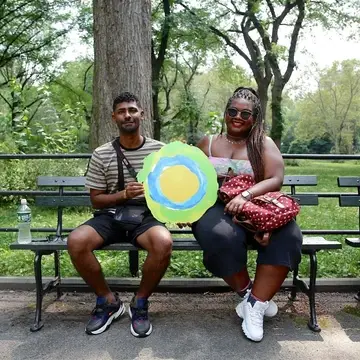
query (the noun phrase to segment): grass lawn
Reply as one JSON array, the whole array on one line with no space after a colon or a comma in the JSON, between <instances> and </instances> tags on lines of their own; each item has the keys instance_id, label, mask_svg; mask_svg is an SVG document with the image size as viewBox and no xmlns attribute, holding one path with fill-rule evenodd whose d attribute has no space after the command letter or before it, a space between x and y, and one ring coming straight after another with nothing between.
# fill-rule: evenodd
<instances>
[{"instance_id":1,"label":"grass lawn","mask_svg":"<svg viewBox=\"0 0 360 360\"><path fill-rule=\"evenodd\" d=\"M360 164L356 161L336 162L304 160L299 160L296 165L291 161L286 167L286 174L318 175L318 187L301 187L298 192L354 192L354 189L337 187L337 176L355 176L360 174ZM297 221L302 229L359 229L358 208L340 208L337 199L320 198L318 207L303 207ZM360 249L352 248L344 244L343 250L318 252L318 277L360 277ZM33 253L28 251L10 251L8 245L16 239L16 233L0 233L0 275L33 275ZM202 252L190 252L178 251L173 253L171 264L166 274L167 277L211 277L202 264ZM105 252L98 251L98 258L102 265L106 276L129 276L127 253L117 252ZM32 206L33 227L56 227L56 216L55 211ZM92 213L87 209L82 210L69 210L64 213L64 227L75 227L90 217ZM0 205L0 227L16 227L16 205ZM62 252L62 276L77 276L66 252ZM52 275L53 260L51 256L44 256L43 261L44 268L43 275ZM308 275L308 259L304 255L300 268L300 273L303 277ZM255 268L256 252L249 252L249 267L252 274ZM325 238L343 242L343 236L325 236ZM145 254L141 253L141 260Z\"/></svg>"}]
</instances>

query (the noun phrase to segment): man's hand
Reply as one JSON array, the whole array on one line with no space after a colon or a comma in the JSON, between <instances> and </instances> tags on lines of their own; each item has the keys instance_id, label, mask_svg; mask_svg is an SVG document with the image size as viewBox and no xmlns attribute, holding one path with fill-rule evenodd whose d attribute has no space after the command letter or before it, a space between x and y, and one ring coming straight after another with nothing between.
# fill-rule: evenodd
<instances>
[{"instance_id":1,"label":"man's hand","mask_svg":"<svg viewBox=\"0 0 360 360\"><path fill-rule=\"evenodd\" d=\"M238 195L229 202L226 205L224 211L225 212L232 215L235 215L240 213L243 206L247 201L240 195Z\"/></svg>"},{"instance_id":2,"label":"man's hand","mask_svg":"<svg viewBox=\"0 0 360 360\"><path fill-rule=\"evenodd\" d=\"M131 199L144 194L144 189L143 184L136 182L130 182L126 185L125 189L126 199Z\"/></svg>"},{"instance_id":3,"label":"man's hand","mask_svg":"<svg viewBox=\"0 0 360 360\"><path fill-rule=\"evenodd\" d=\"M193 225L190 223L176 223L177 226L181 229L186 227L190 227Z\"/></svg>"}]
</instances>

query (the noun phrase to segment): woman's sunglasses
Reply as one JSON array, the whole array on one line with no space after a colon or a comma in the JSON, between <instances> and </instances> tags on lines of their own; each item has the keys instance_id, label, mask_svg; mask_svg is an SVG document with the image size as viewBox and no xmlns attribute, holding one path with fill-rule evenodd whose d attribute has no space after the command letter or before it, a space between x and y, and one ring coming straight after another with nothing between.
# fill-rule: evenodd
<instances>
[{"instance_id":1,"label":"woman's sunglasses","mask_svg":"<svg viewBox=\"0 0 360 360\"><path fill-rule=\"evenodd\" d=\"M228 108L227 111L228 116L235 118L240 112L240 115L241 119L245 120L249 120L252 115L252 112L248 111L249 110L245 110L239 111L238 109L234 108Z\"/></svg>"}]
</instances>

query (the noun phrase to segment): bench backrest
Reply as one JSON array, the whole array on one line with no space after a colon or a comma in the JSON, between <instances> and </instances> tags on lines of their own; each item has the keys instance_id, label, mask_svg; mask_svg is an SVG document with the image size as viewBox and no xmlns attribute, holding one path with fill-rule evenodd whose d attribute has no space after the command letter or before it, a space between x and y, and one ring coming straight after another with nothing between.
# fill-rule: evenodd
<instances>
[{"instance_id":1,"label":"bench backrest","mask_svg":"<svg viewBox=\"0 0 360 360\"><path fill-rule=\"evenodd\" d=\"M341 187L356 187L358 191L358 195L354 194L355 195L340 195L339 201L339 205L345 207L359 207L359 212L360 210L360 177L358 176L346 176L342 177L338 177L338 186Z\"/></svg>"},{"instance_id":2,"label":"bench backrest","mask_svg":"<svg viewBox=\"0 0 360 360\"><path fill-rule=\"evenodd\" d=\"M37 182L40 187L58 187L59 194L56 196L36 196L36 205L40 206L55 207L86 206L91 206L89 195L79 195L75 192L68 195L64 194L64 188L75 187L81 187L85 186L85 177L69 177L47 176L39 176ZM283 186L289 186L291 195L298 199L301 205L318 205L318 196L315 194L296 194L296 186L317 186L317 177L314 175L286 175L284 178Z\"/></svg>"},{"instance_id":3,"label":"bench backrest","mask_svg":"<svg viewBox=\"0 0 360 360\"><path fill-rule=\"evenodd\" d=\"M317 186L317 175L285 175L284 179L283 186L290 186L290 192L293 197L297 199L302 206L307 205L318 205L318 194L296 194L296 186Z\"/></svg>"},{"instance_id":4,"label":"bench backrest","mask_svg":"<svg viewBox=\"0 0 360 360\"><path fill-rule=\"evenodd\" d=\"M85 177L70 177L48 176L39 176L37 180L38 186L45 187L57 187L58 191L58 196L36 196L35 202L37 206L56 207L86 206L91 206L90 198L89 195L79 195L75 192L68 195L64 194L64 188L75 187L85 187Z\"/></svg>"},{"instance_id":5,"label":"bench backrest","mask_svg":"<svg viewBox=\"0 0 360 360\"><path fill-rule=\"evenodd\" d=\"M68 207L87 206L91 206L90 197L81 188L81 191L72 191L64 192L64 188L79 187L85 187L85 177L71 177L49 176L39 176L37 180L38 187L56 187L58 190L57 195L45 196L37 196L35 202L37 206L56 207L58 214L56 236L60 237L62 234L62 227L63 229L62 218L63 208ZM317 177L313 175L285 175L283 185L290 187L291 193L300 203L302 205L318 205L318 196L315 194L296 194L296 186L317 186ZM190 233L190 230L179 229L174 231L176 233Z\"/></svg>"}]
</instances>

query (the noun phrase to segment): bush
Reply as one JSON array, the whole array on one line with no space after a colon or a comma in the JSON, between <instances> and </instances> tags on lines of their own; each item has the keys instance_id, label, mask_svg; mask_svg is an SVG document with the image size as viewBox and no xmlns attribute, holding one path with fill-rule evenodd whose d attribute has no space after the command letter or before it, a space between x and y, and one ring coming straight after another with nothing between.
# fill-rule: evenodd
<instances>
[{"instance_id":1,"label":"bush","mask_svg":"<svg viewBox=\"0 0 360 360\"><path fill-rule=\"evenodd\" d=\"M37 177L42 175L55 176L83 176L86 170L88 161L87 159L61 159L57 160L47 159L33 159L25 160L13 159L11 160L2 160L1 165L0 179L1 189L4 190L34 190L37 188L36 181ZM18 196L10 195L12 196L4 196L0 197L0 203L18 201Z\"/></svg>"}]
</instances>

